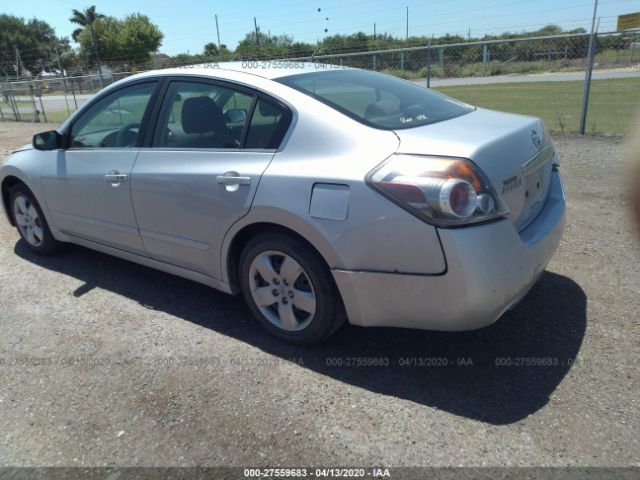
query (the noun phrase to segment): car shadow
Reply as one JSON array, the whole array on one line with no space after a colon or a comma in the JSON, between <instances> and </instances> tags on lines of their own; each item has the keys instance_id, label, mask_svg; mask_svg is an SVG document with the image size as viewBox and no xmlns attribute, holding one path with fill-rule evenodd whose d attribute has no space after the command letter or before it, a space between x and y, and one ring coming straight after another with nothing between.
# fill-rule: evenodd
<instances>
[{"instance_id":1,"label":"car shadow","mask_svg":"<svg viewBox=\"0 0 640 480\"><path fill-rule=\"evenodd\" d=\"M167 313L252 345L266 352L337 380L377 393L397 397L491 424L509 424L524 418L542 408L569 370L579 351L586 328L586 296L580 286L566 277L547 271L517 308L507 313L496 324L476 331L452 333L383 328L361 328L347 325L320 346L302 347L284 344L267 335L254 321L240 296L231 296L199 284L71 244L57 257L37 257L21 239L13 249L18 256L41 267L74 277L84 282L73 294L78 297L96 287L127 297L149 308Z\"/></svg>"}]
</instances>

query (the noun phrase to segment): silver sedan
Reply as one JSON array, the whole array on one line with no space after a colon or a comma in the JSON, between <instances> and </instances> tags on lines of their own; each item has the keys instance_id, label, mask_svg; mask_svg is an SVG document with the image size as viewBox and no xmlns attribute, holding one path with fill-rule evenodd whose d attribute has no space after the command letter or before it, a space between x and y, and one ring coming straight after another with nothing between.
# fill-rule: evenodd
<instances>
[{"instance_id":1,"label":"silver sedan","mask_svg":"<svg viewBox=\"0 0 640 480\"><path fill-rule=\"evenodd\" d=\"M52 255L67 241L194 280L231 294L242 293L252 314L272 335L293 343L313 343L325 339L346 321L359 326L385 326L455 331L473 329L491 324L520 301L542 273L559 244L565 222L565 201L556 152L540 119L475 108L400 79L372 72L321 65L244 63L148 72L127 78L104 89L56 130L35 135L33 143L16 151L0 170L1 193L6 216L33 252Z\"/></svg>"}]
</instances>

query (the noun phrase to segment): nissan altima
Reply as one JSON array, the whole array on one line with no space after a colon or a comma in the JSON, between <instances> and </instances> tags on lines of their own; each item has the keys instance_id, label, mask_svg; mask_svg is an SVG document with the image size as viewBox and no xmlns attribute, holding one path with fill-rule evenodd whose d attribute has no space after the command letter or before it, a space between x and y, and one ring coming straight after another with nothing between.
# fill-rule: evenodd
<instances>
[{"instance_id":1,"label":"nissan altima","mask_svg":"<svg viewBox=\"0 0 640 480\"><path fill-rule=\"evenodd\" d=\"M281 341L310 344L325 339L344 324L456 331L474 329L491 324L519 302L538 279L557 248L565 223L565 200L556 151L540 119L475 108L415 84L379 73L323 65L249 62L156 71L131 76L102 90L56 130L34 135L33 143L16 150L0 170L1 193L5 214L30 249L45 256L56 252L67 241L199 282L231 294L241 293L256 320Z\"/></svg>"}]
</instances>

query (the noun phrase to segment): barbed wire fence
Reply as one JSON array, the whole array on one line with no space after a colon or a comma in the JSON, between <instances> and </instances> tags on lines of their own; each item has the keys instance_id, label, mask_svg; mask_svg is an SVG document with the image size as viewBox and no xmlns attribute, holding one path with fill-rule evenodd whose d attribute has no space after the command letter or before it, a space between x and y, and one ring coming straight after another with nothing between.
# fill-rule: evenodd
<instances>
[{"instance_id":1,"label":"barbed wire fence","mask_svg":"<svg viewBox=\"0 0 640 480\"><path fill-rule=\"evenodd\" d=\"M565 82L568 103L558 112L551 129L561 132L578 132L577 119L581 106L574 92L582 87L577 82L585 82L590 37L589 33L570 34L429 45L405 48L296 56L279 58L256 54L250 57L215 57L205 60L215 63L224 60L244 61L247 65L268 66L269 61L305 62L361 68L387 73L412 81L423 86L438 89L454 96L463 95L470 104L492 89L496 94L515 95L512 110L517 113L538 114L536 95L540 94L541 82ZM100 89L112 83L149 67L147 62L141 63L130 59L126 61L104 58L102 72L77 68L71 74L55 73L13 81L8 77L0 82L0 120L61 122ZM594 52L594 80L640 78L640 30L597 33ZM153 68L165 68L186 65L167 58ZM508 88L516 84L528 86L512 92ZM556 85L562 95L565 87Z\"/></svg>"}]
</instances>

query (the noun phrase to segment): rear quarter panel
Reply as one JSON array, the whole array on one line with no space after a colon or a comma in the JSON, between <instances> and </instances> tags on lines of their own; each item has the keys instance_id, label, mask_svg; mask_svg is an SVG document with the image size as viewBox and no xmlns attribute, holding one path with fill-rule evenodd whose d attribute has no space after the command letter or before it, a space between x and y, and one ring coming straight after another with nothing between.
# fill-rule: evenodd
<instances>
[{"instance_id":1,"label":"rear quarter panel","mask_svg":"<svg viewBox=\"0 0 640 480\"><path fill-rule=\"evenodd\" d=\"M321 253L331 269L340 269L429 274L440 274L447 269L436 229L413 216L368 187L364 180L367 173L398 150L399 141L394 132L370 128L355 121L319 102L292 90L292 96L296 95L296 123L284 146L276 155L262 177L251 210L248 215L233 226L225 239L221 255L226 256L233 238L238 231L253 223L266 222L278 224L294 230L308 240ZM345 185L348 189L347 219L316 218L309 213L313 189L316 184Z\"/></svg>"}]
</instances>

